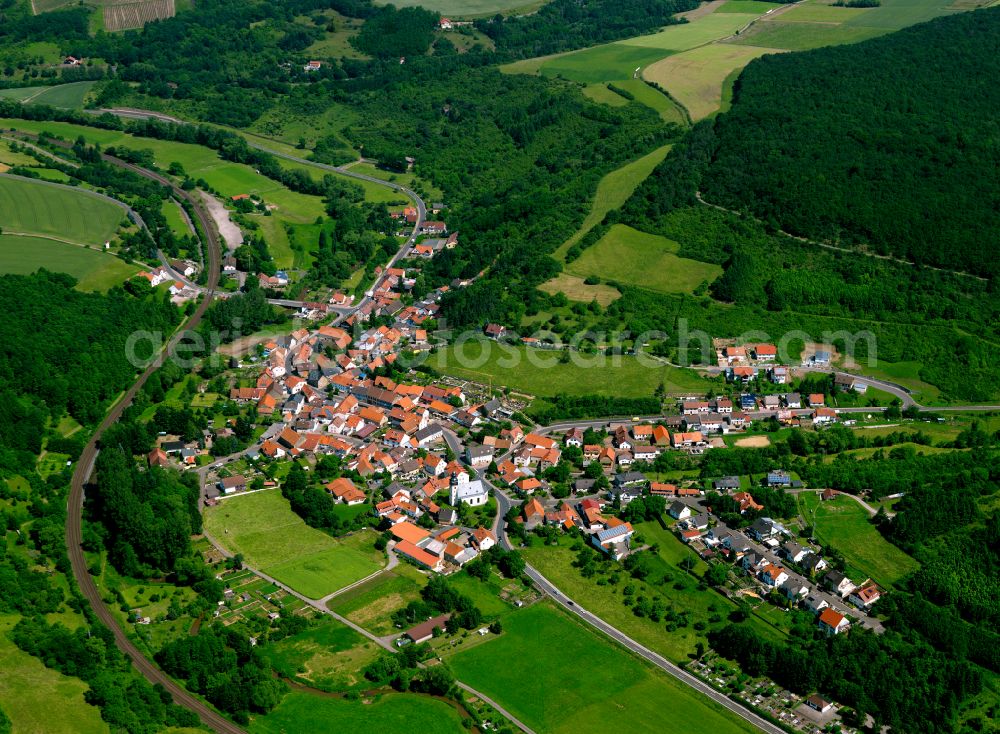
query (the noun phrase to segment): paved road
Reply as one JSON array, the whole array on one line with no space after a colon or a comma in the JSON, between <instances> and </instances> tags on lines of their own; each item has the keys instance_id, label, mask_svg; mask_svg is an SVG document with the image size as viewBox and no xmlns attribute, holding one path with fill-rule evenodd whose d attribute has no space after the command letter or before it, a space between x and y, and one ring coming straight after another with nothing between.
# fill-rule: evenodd
<instances>
[{"instance_id":1,"label":"paved road","mask_svg":"<svg viewBox=\"0 0 1000 734\"><path fill-rule=\"evenodd\" d=\"M195 200L158 174L142 169L104 154L105 161L173 188L175 195L185 198L195 204L195 211L208 239L207 247L209 260L208 287L204 297L182 328L177 331L166 347L144 371L116 404L111 409L97 428L81 454L72 478L68 501L66 531L66 544L75 580L99 621L111 630L118 648L128 657L139 672L151 683L163 685L170 694L174 702L196 713L204 724L220 734L242 734L241 729L177 683L162 671L140 651L128 637L102 599L93 577L89 574L82 546L82 510L85 485L92 471L99 451L98 444L103 433L118 420L148 379L161 365L170 349L176 345L186 331L197 326L212 301L220 272L220 253L217 235L207 215Z\"/></svg>"},{"instance_id":2,"label":"paved road","mask_svg":"<svg viewBox=\"0 0 1000 734\"><path fill-rule=\"evenodd\" d=\"M732 700L662 656L650 650L600 618L583 609L578 603L567 596L529 563L525 572L538 588L566 610L679 681L711 699L715 702L768 734L785 734L782 729ZM498 500L499 510L494 529L502 547L508 550L512 548L506 534L506 522L503 518L514 504L513 500L494 485L493 490Z\"/></svg>"},{"instance_id":3,"label":"paved road","mask_svg":"<svg viewBox=\"0 0 1000 734\"><path fill-rule=\"evenodd\" d=\"M245 565L244 567L305 603L315 610L332 617L385 650L394 653L399 652L393 642L398 635L377 636L343 616L331 610L326 606L325 601L367 580L365 579L319 600L311 599L303 595L276 579L260 571ZM457 680L456 685L463 690L483 700L526 734L536 734L532 729L495 701L479 691ZM203 533L206 538L224 557L232 557L231 553L208 533ZM390 559L396 555L390 550ZM390 560L390 565L384 571L394 566Z\"/></svg>"}]
</instances>

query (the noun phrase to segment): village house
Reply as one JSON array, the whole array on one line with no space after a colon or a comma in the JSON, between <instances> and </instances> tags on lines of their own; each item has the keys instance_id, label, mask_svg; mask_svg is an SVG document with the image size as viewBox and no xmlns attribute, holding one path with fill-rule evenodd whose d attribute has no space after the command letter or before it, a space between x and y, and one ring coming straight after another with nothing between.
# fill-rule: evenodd
<instances>
[{"instance_id":1,"label":"village house","mask_svg":"<svg viewBox=\"0 0 1000 734\"><path fill-rule=\"evenodd\" d=\"M819 628L828 635L834 635L842 633L849 629L850 623L846 617L831 608L826 608L819 614L818 624Z\"/></svg>"},{"instance_id":2,"label":"village house","mask_svg":"<svg viewBox=\"0 0 1000 734\"><path fill-rule=\"evenodd\" d=\"M668 510L669 515L677 520L683 520L692 516L692 510L688 505L678 500L671 504Z\"/></svg>"},{"instance_id":3,"label":"village house","mask_svg":"<svg viewBox=\"0 0 1000 734\"><path fill-rule=\"evenodd\" d=\"M777 357L777 349L775 345L771 344L756 344L751 348L754 359L759 362L773 362Z\"/></svg>"},{"instance_id":4,"label":"village house","mask_svg":"<svg viewBox=\"0 0 1000 734\"><path fill-rule=\"evenodd\" d=\"M494 454L492 449L486 446L480 446L470 445L466 447L466 462L472 467L476 469L480 469L488 467L493 461Z\"/></svg>"},{"instance_id":5,"label":"village house","mask_svg":"<svg viewBox=\"0 0 1000 734\"><path fill-rule=\"evenodd\" d=\"M237 491L241 491L246 489L246 478L242 475L235 475L221 479L218 483L218 488L225 494L231 494Z\"/></svg>"},{"instance_id":6,"label":"village house","mask_svg":"<svg viewBox=\"0 0 1000 734\"><path fill-rule=\"evenodd\" d=\"M880 597L880 592L875 584L868 583L854 590L848 597L848 601L858 607L865 610L869 609Z\"/></svg>"},{"instance_id":7,"label":"village house","mask_svg":"<svg viewBox=\"0 0 1000 734\"><path fill-rule=\"evenodd\" d=\"M720 492L729 492L740 489L740 480L738 476L727 476L719 479L713 480L713 489Z\"/></svg>"},{"instance_id":8,"label":"village house","mask_svg":"<svg viewBox=\"0 0 1000 734\"><path fill-rule=\"evenodd\" d=\"M591 541L594 546L607 554L616 561L624 558L630 550L630 541L635 532L630 523L621 521L616 518L608 518L606 526L591 535Z\"/></svg>"},{"instance_id":9,"label":"village house","mask_svg":"<svg viewBox=\"0 0 1000 734\"><path fill-rule=\"evenodd\" d=\"M545 515L545 511L543 505L536 499L532 498L523 504L521 513L524 526L526 530L532 530L540 524L544 523Z\"/></svg>"},{"instance_id":10,"label":"village house","mask_svg":"<svg viewBox=\"0 0 1000 734\"><path fill-rule=\"evenodd\" d=\"M733 495L733 499L739 504L741 514L743 514L750 510L759 511L764 509L763 505L756 502L751 494L747 492L738 492Z\"/></svg>"},{"instance_id":11,"label":"village house","mask_svg":"<svg viewBox=\"0 0 1000 734\"><path fill-rule=\"evenodd\" d=\"M843 598L849 595L856 588L854 583L845 575L839 571L832 569L823 576L823 584L827 589Z\"/></svg>"}]
</instances>

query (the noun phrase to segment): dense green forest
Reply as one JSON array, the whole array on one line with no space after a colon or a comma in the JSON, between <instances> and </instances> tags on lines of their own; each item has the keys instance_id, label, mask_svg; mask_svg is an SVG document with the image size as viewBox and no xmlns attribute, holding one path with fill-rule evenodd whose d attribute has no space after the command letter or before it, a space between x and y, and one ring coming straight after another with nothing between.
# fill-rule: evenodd
<instances>
[{"instance_id":1,"label":"dense green forest","mask_svg":"<svg viewBox=\"0 0 1000 734\"><path fill-rule=\"evenodd\" d=\"M0 480L5 528L20 531L0 540L0 582L4 590L0 611L22 615L9 637L23 650L40 658L47 666L87 681L86 701L99 707L103 718L113 730L141 734L172 726L194 726L198 718L172 703L169 695L136 675L129 662L116 648L111 631L98 622L72 583L68 594L54 572L67 575L71 572L64 539L67 495L73 467L65 467L44 477L34 469L42 448L78 457L90 428L103 414L108 402L134 379L135 369L126 359L125 341L134 330L171 331L179 318L175 308L156 294L134 297L118 287L105 296L75 291L72 277L43 271L29 276L0 276L6 316L3 324L2 383L4 417L0 434L0 475L5 480L17 475L28 484L24 489ZM47 622L43 615L57 612L82 614L80 626L72 631L60 623ZM84 426L67 438L53 428L66 414L74 417Z\"/></svg>"},{"instance_id":2,"label":"dense green forest","mask_svg":"<svg viewBox=\"0 0 1000 734\"><path fill-rule=\"evenodd\" d=\"M920 378L941 388L946 398L963 401L996 399L1000 374L991 354L999 337L1000 307L992 258L1000 193L995 184L999 162L991 131L996 90L982 90L980 70L996 63L1000 12L991 10L940 19L866 43L764 58L750 64L739 80L731 111L696 125L620 210L608 218L677 240L683 256L724 266L724 274L695 298L657 295L626 286L597 326L625 323L635 333L657 324L670 335L678 318L713 335L732 335L759 328L773 337L798 328L809 334L869 332L873 339L854 342L854 358L920 362ZM865 242L894 257L946 268L941 270L823 248L780 234L779 229L810 237L838 239L843 247ZM698 191L708 201L751 216L723 212L698 202ZM948 272L948 267L978 273L980 278ZM842 352L848 344L834 337L833 342Z\"/></svg>"},{"instance_id":3,"label":"dense green forest","mask_svg":"<svg viewBox=\"0 0 1000 734\"><path fill-rule=\"evenodd\" d=\"M202 695L221 710L229 712L238 723L248 724L250 713L266 713L278 704L286 691L286 685L273 677L270 665L251 641L242 625L228 628L218 623L201 630L196 636L180 637L166 644L156 655L156 660L168 673L185 682L188 688Z\"/></svg>"},{"instance_id":4,"label":"dense green forest","mask_svg":"<svg viewBox=\"0 0 1000 734\"><path fill-rule=\"evenodd\" d=\"M687 188L687 196L698 186L706 200L736 210L748 210L758 217L793 234L860 247L911 261L995 278L999 271L995 254L995 233L1000 227L1000 195L995 184L1000 157L996 147L995 112L1000 104L1000 92L989 80L1000 73L1000 10L990 9L942 18L864 43L830 47L804 53L769 55L751 63L737 81L731 110L691 136L688 149L675 154L688 160L683 180L664 181L660 198L673 207L683 202L665 194L670 188Z\"/></svg>"},{"instance_id":5,"label":"dense green forest","mask_svg":"<svg viewBox=\"0 0 1000 734\"><path fill-rule=\"evenodd\" d=\"M118 287L105 296L74 291L75 279L65 274L41 272L28 276L7 275L0 277L0 307L6 315L0 327L0 389L4 414L0 422L0 466L15 470L33 466L35 456L40 452L48 423L68 414L88 425L102 416L107 403L133 381L136 368L126 360L126 343L131 332L141 329L169 334L178 321L178 311L162 294L137 299Z\"/></svg>"}]
</instances>

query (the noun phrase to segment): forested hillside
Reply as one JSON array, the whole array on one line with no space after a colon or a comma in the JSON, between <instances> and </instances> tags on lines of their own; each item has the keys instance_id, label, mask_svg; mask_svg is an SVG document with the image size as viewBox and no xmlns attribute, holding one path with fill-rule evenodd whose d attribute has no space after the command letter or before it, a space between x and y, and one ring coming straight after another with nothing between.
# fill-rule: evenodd
<instances>
[{"instance_id":1,"label":"forested hillside","mask_svg":"<svg viewBox=\"0 0 1000 734\"><path fill-rule=\"evenodd\" d=\"M732 110L696 126L611 219L681 242L680 254L725 267L700 304L628 288L607 312L644 328L682 316L714 335L733 335L754 327L773 335L790 330L867 332L875 336L878 361L919 361L921 379L940 388L946 397L964 401L996 399L999 373L992 355L1000 324L995 233L1000 230L1000 161L996 128L997 91L984 88L981 73L999 64L1000 11L990 10L944 18L861 44L769 57L752 63L740 78ZM779 230L819 240L836 239L842 251L831 250L782 234ZM869 346L857 343L855 358L874 357ZM899 260L868 256L882 251ZM850 254L856 246L867 254Z\"/></svg>"},{"instance_id":2,"label":"forested hillside","mask_svg":"<svg viewBox=\"0 0 1000 734\"><path fill-rule=\"evenodd\" d=\"M105 297L73 291L74 280L69 275L41 272L31 276L6 275L0 278L0 307L5 315L0 327L0 390L3 415L0 421L0 469L18 470L31 465L42 448L46 426L68 414L83 424L92 423L102 415L108 401L132 382L136 368L126 360L126 343L131 332L141 329L169 333L178 319L177 311L168 301L157 297L135 298L118 288Z\"/></svg>"},{"instance_id":3,"label":"forested hillside","mask_svg":"<svg viewBox=\"0 0 1000 734\"><path fill-rule=\"evenodd\" d=\"M180 313L160 294L148 293L138 298L117 287L106 296L76 291L71 276L42 271L31 276L0 276L0 297L5 315L0 330L0 497L0 514L9 533L0 542L0 583L4 589L0 612L22 616L8 636L21 650L42 659L46 666L87 682L86 702L97 706L111 730L139 734L175 726L194 726L198 719L166 698L132 669L130 661L116 648L111 631L97 621L76 588L66 580L71 570L65 543L67 496L73 468L57 458L53 469L43 473L38 462L42 451L76 461L94 423L103 415L108 403L133 381L136 369L127 359L126 342L133 331L171 333ZM165 518L164 508L178 510L170 519L185 519L183 509L173 484L151 484L152 475L135 479L135 491L154 495L148 504L133 497L126 513L134 512L128 531L154 515ZM161 527L161 537L143 536L142 541L156 545L155 553L173 553L159 542L188 529L179 523L173 528ZM51 706L64 705L66 699L53 690ZM94 526L88 526L86 545L93 550Z\"/></svg>"},{"instance_id":4,"label":"forested hillside","mask_svg":"<svg viewBox=\"0 0 1000 734\"><path fill-rule=\"evenodd\" d=\"M715 122L710 163L700 185L706 200L737 210L745 209L793 234L859 246L912 261L989 276L1000 274L1000 263L995 256L1000 220L1000 133L996 125L1000 103L1000 8L943 18L872 41L802 53L765 56L749 65L737 83L732 110Z\"/></svg>"}]
</instances>

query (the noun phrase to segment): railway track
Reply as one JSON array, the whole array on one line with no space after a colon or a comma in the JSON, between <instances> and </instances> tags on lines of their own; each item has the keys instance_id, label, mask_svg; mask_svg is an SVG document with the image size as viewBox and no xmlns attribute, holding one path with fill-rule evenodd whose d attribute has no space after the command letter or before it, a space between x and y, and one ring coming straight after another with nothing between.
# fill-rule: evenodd
<instances>
[{"instance_id":1,"label":"railway track","mask_svg":"<svg viewBox=\"0 0 1000 734\"><path fill-rule=\"evenodd\" d=\"M203 298L195 310L133 384L110 410L94 432L81 454L72 478L67 510L66 544L74 578L82 594L88 601L98 620L112 632L116 645L132 662L135 667L150 683L162 685L170 694L174 702L194 712L205 726L221 734L242 734L243 730L178 684L146 657L128 637L103 601L95 582L88 570L82 546L82 514L85 486L92 472L99 450L98 444L104 432L118 421L152 374L162 365L166 357L187 332L198 325L215 296L221 270L221 253L219 236L213 222L200 201L161 175L105 154L101 157L110 164L126 169L170 188L175 196L191 203L206 238L205 247L208 260L207 286Z\"/></svg>"}]
</instances>

